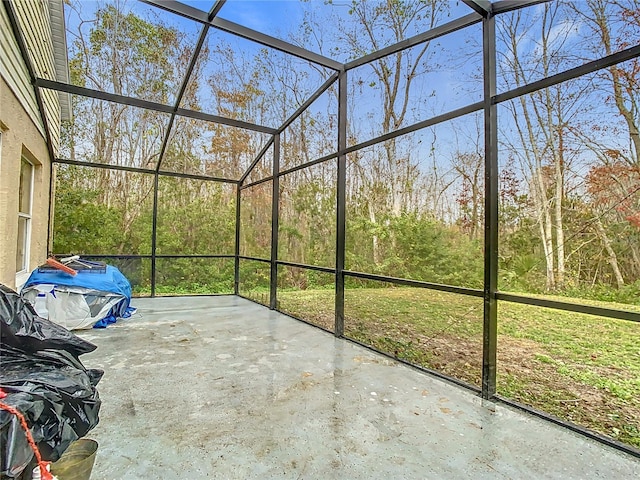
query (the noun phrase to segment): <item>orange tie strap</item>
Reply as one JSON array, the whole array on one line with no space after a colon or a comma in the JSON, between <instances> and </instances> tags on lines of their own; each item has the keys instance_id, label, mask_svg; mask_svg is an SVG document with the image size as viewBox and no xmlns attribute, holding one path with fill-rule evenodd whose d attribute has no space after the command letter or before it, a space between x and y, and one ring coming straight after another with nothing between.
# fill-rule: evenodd
<instances>
[{"instance_id":1,"label":"orange tie strap","mask_svg":"<svg viewBox=\"0 0 640 480\"><path fill-rule=\"evenodd\" d=\"M50 266L65 272L73 276L77 275L77 271L70 267L69 267L58 261L54 258L53 257L49 257L46 261L46 263Z\"/></svg>"},{"instance_id":2,"label":"orange tie strap","mask_svg":"<svg viewBox=\"0 0 640 480\"><path fill-rule=\"evenodd\" d=\"M29 444L34 453L39 467L42 480L54 480L55 477L47 470L47 462L43 461L37 446L34 440L25 418L18 410L0 401L0 409L5 410L14 415L18 418L27 438ZM4 390L0 389L0 400L5 398L7 394Z\"/></svg>"}]
</instances>

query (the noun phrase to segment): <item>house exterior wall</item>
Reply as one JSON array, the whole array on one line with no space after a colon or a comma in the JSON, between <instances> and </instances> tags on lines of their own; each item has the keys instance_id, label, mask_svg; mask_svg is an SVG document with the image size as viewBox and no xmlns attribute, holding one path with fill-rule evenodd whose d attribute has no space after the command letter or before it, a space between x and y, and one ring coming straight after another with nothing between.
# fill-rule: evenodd
<instances>
[{"instance_id":1,"label":"house exterior wall","mask_svg":"<svg viewBox=\"0 0 640 480\"><path fill-rule=\"evenodd\" d=\"M57 80L49 7L49 2L45 0L20 0L12 2L14 7L36 76L51 80ZM33 88L31 84L26 64L22 58L18 44L14 36L6 9L2 6L0 10L0 74L5 80L14 94L37 126L44 137L45 133ZM42 90L41 92L49 126L54 152L58 153L60 132L60 106L59 93L51 90ZM59 2L62 0L51 0Z\"/></svg>"},{"instance_id":2,"label":"house exterior wall","mask_svg":"<svg viewBox=\"0 0 640 480\"><path fill-rule=\"evenodd\" d=\"M13 288L20 287L28 276L28 272L44 262L48 252L47 238L49 218L51 164L44 127L26 65L12 30L4 2L0 7L0 230L0 282ZM37 76L55 80L55 63L48 0L17 0L12 3L34 68ZM16 258L18 247L18 222L20 171L23 157L34 166L34 172L28 264L25 273L17 275ZM42 90L42 96L55 155L58 151L60 126L60 104L57 92Z\"/></svg>"},{"instance_id":3,"label":"house exterior wall","mask_svg":"<svg viewBox=\"0 0 640 480\"><path fill-rule=\"evenodd\" d=\"M0 78L0 128L2 132L0 151L0 282L13 288L17 286L16 281L21 282L26 281L26 276L16 278L16 260L18 236L18 195L21 163L23 155L34 166L34 173L31 230L29 260L28 269L32 269L45 261L47 254L47 239L49 202L50 168L49 155L45 138L22 105L2 78Z\"/></svg>"}]
</instances>

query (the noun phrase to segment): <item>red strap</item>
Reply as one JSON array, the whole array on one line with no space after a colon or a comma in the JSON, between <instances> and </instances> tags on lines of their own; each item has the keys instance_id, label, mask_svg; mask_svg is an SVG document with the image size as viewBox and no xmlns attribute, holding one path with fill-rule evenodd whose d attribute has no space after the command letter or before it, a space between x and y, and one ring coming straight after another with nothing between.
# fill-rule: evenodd
<instances>
[{"instance_id":1,"label":"red strap","mask_svg":"<svg viewBox=\"0 0 640 480\"><path fill-rule=\"evenodd\" d=\"M47 462L43 461L24 416L16 409L0 401L0 409L5 410L12 414L17 416L22 427L25 431L28 443L33 451L39 466L42 480L53 480L54 478L52 474L46 469ZM4 390L0 388L0 399L6 398L7 394Z\"/></svg>"},{"instance_id":2,"label":"red strap","mask_svg":"<svg viewBox=\"0 0 640 480\"><path fill-rule=\"evenodd\" d=\"M56 268L65 272L73 276L77 275L77 271L72 268L67 266L60 262L59 262L54 258L51 257L46 260L46 263L52 267Z\"/></svg>"}]
</instances>

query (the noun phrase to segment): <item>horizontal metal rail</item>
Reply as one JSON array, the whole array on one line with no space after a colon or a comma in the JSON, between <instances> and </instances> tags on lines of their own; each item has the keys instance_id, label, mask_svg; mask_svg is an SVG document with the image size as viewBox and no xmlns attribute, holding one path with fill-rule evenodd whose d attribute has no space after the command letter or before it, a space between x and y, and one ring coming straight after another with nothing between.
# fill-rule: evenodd
<instances>
[{"instance_id":1,"label":"horizontal metal rail","mask_svg":"<svg viewBox=\"0 0 640 480\"><path fill-rule=\"evenodd\" d=\"M57 257L68 257L74 255L79 255L83 258L102 258L125 259L151 259L153 255L149 254L121 255L116 254L53 254ZM170 254L168 255L156 254L155 258L163 258L178 259L182 258L193 259L197 259L201 258L206 259L214 259L218 258L223 259L234 259L236 255L230 254L215 254L211 255L207 254L199 255L200 254L180 255L174 255Z\"/></svg>"},{"instance_id":2,"label":"horizontal metal rail","mask_svg":"<svg viewBox=\"0 0 640 480\"><path fill-rule=\"evenodd\" d=\"M285 53L328 68L337 71L343 70L343 64L340 62L279 39L248 28L241 25L224 19L220 17L216 17L209 23L214 27L221 30Z\"/></svg>"},{"instance_id":3,"label":"horizontal metal rail","mask_svg":"<svg viewBox=\"0 0 640 480\"><path fill-rule=\"evenodd\" d=\"M491 10L494 15L505 13L519 9L529 7L537 4L544 3L552 1L553 0L499 0L492 4Z\"/></svg>"},{"instance_id":4,"label":"horizontal metal rail","mask_svg":"<svg viewBox=\"0 0 640 480\"><path fill-rule=\"evenodd\" d=\"M410 367L424 373L426 373L456 385L472 391L479 395L481 391L480 387L468 383L455 377L453 377L438 371L412 363L392 355L386 352L379 350L372 346L361 342L347 336L343 336L344 339L367 349L388 358Z\"/></svg>"},{"instance_id":5,"label":"horizontal metal rail","mask_svg":"<svg viewBox=\"0 0 640 480\"><path fill-rule=\"evenodd\" d=\"M493 104L497 104L546 88L604 69L625 61L640 57L640 44L632 47L584 64L579 66L525 85L496 95L491 100Z\"/></svg>"},{"instance_id":6,"label":"horizontal metal rail","mask_svg":"<svg viewBox=\"0 0 640 480\"><path fill-rule=\"evenodd\" d=\"M285 175L317 165L336 158L338 157L338 153L333 153L320 157L312 161L286 169L280 171L279 176L281 177Z\"/></svg>"},{"instance_id":7,"label":"horizontal metal rail","mask_svg":"<svg viewBox=\"0 0 640 480\"><path fill-rule=\"evenodd\" d=\"M314 265L304 264L293 262L286 261L282 260L276 260L276 264L290 267L303 269L317 271L330 274L336 274L335 268L325 267Z\"/></svg>"},{"instance_id":8,"label":"horizontal metal rail","mask_svg":"<svg viewBox=\"0 0 640 480\"><path fill-rule=\"evenodd\" d=\"M184 17L202 23L208 23L209 19L208 13L199 9L177 1L159 0L139 0L142 2Z\"/></svg>"},{"instance_id":9,"label":"horizontal metal rail","mask_svg":"<svg viewBox=\"0 0 640 480\"><path fill-rule=\"evenodd\" d=\"M60 258L69 257L73 255L78 255L82 258L88 259L93 258L98 258L121 259L151 259L152 255L150 254L102 254L64 253L54 253L53 256Z\"/></svg>"},{"instance_id":10,"label":"horizontal metal rail","mask_svg":"<svg viewBox=\"0 0 640 480\"><path fill-rule=\"evenodd\" d=\"M242 260L246 260L251 261L266 263L271 263L271 260L257 257L246 256L244 255L239 255L238 258Z\"/></svg>"},{"instance_id":11,"label":"horizontal metal rail","mask_svg":"<svg viewBox=\"0 0 640 480\"><path fill-rule=\"evenodd\" d=\"M232 293L198 293L176 294L170 294L156 293L156 298L174 298L197 297L218 297L231 296L235 296L235 294L231 292ZM148 296L141 297L136 298L155 298Z\"/></svg>"},{"instance_id":12,"label":"horizontal metal rail","mask_svg":"<svg viewBox=\"0 0 640 480\"><path fill-rule=\"evenodd\" d=\"M377 51L345 64L345 70L350 70L367 64L382 58L443 36L481 22L483 17L477 13L472 13L465 16L434 28L426 32L419 34ZM482 11L478 13L484 14Z\"/></svg>"},{"instance_id":13,"label":"horizontal metal rail","mask_svg":"<svg viewBox=\"0 0 640 480\"><path fill-rule=\"evenodd\" d=\"M316 328L333 336L334 332L320 325L316 324L304 319L277 308L276 311L281 314L291 318L298 321L306 324Z\"/></svg>"},{"instance_id":14,"label":"horizontal metal rail","mask_svg":"<svg viewBox=\"0 0 640 480\"><path fill-rule=\"evenodd\" d=\"M360 143L346 148L344 151L332 153L303 164L281 170L278 176L283 176L336 158L342 154L348 154L409 133L445 122L483 109L483 102L479 102L418 122L414 124ZM272 175L246 185L241 186L242 189L272 180Z\"/></svg>"},{"instance_id":15,"label":"horizontal metal rail","mask_svg":"<svg viewBox=\"0 0 640 480\"><path fill-rule=\"evenodd\" d=\"M406 134L457 118L474 112L483 110L484 102L480 101L451 111L416 123L400 129L390 132L369 140L354 145L346 148L344 152L338 152L341 154L347 154Z\"/></svg>"},{"instance_id":16,"label":"horizontal metal rail","mask_svg":"<svg viewBox=\"0 0 640 480\"><path fill-rule=\"evenodd\" d=\"M387 276L344 270L343 272L345 276L369 280L378 281L400 285L439 291L477 297L484 297L484 291L479 289L475 289L435 283Z\"/></svg>"},{"instance_id":17,"label":"horizontal metal rail","mask_svg":"<svg viewBox=\"0 0 640 480\"><path fill-rule=\"evenodd\" d=\"M261 184L266 183L273 180L274 177L271 175L263 178L248 184L242 185L240 186L240 190L244 190L253 187L257 186Z\"/></svg>"},{"instance_id":18,"label":"horizontal metal rail","mask_svg":"<svg viewBox=\"0 0 640 480\"><path fill-rule=\"evenodd\" d=\"M268 304L264 304L256 300L239 293L238 292L237 296L244 299L252 302L256 304L264 307L269 308L269 306ZM268 295L266 292L264 293Z\"/></svg>"},{"instance_id":19,"label":"horizontal metal rail","mask_svg":"<svg viewBox=\"0 0 640 480\"><path fill-rule=\"evenodd\" d=\"M139 167L107 164L96 162L79 161L61 158L56 158L53 163L96 168L139 173L155 175L156 172L155 169L151 169Z\"/></svg>"},{"instance_id":20,"label":"horizontal metal rail","mask_svg":"<svg viewBox=\"0 0 640 480\"><path fill-rule=\"evenodd\" d=\"M96 168L123 171L155 175L156 173L161 176L174 177L217 182L221 183L238 184L238 180L194 174L165 171L161 170L157 172L153 169L107 164L96 162L90 162L66 159L60 158L56 158L54 163Z\"/></svg>"},{"instance_id":21,"label":"horizontal metal rail","mask_svg":"<svg viewBox=\"0 0 640 480\"><path fill-rule=\"evenodd\" d=\"M198 180L210 181L222 183L238 184L238 180L219 177L208 176L204 175L192 174L176 172L172 172L164 170L160 170L156 173L161 176L172 177L184 178Z\"/></svg>"},{"instance_id":22,"label":"horizontal metal rail","mask_svg":"<svg viewBox=\"0 0 640 480\"><path fill-rule=\"evenodd\" d=\"M230 254L194 254L188 255L166 254L157 254L155 258L176 259L184 258L191 259L234 259L236 255Z\"/></svg>"},{"instance_id":23,"label":"horizontal metal rail","mask_svg":"<svg viewBox=\"0 0 640 480\"><path fill-rule=\"evenodd\" d=\"M179 116L206 121L257 132L269 134L274 134L277 130L270 127L254 124L244 121L220 116L198 111L181 108L178 108L175 113Z\"/></svg>"},{"instance_id":24,"label":"horizontal metal rail","mask_svg":"<svg viewBox=\"0 0 640 480\"><path fill-rule=\"evenodd\" d=\"M640 312L635 312L615 309L555 300L543 298L532 297L501 292L497 292L496 297L499 301L503 301L534 306L585 314L635 322L640 322Z\"/></svg>"},{"instance_id":25,"label":"horizontal metal rail","mask_svg":"<svg viewBox=\"0 0 640 480\"><path fill-rule=\"evenodd\" d=\"M348 154L406 134L445 122L483 109L484 102L478 102L416 123L411 125L357 144L346 148L344 151L331 153L306 163L281 170L279 174L280 177L336 158L342 154ZM272 180L273 176L269 176L246 185L242 185L241 189L247 188L253 186Z\"/></svg>"},{"instance_id":26,"label":"horizontal metal rail","mask_svg":"<svg viewBox=\"0 0 640 480\"><path fill-rule=\"evenodd\" d=\"M541 411L529 406L499 395L494 395L491 400L508 406L527 413L566 428L572 431L592 439L598 441L636 457L640 458L640 450L594 431L571 422Z\"/></svg>"},{"instance_id":27,"label":"horizontal metal rail","mask_svg":"<svg viewBox=\"0 0 640 480\"><path fill-rule=\"evenodd\" d=\"M265 133L274 134L276 129L243 121L197 111L180 108L176 110L174 106L159 103L128 96L110 93L94 89L50 80L42 78L36 78L34 83L38 87L68 93L75 95L107 101L133 107L141 108L168 114L176 114L180 116L203 120L243 129Z\"/></svg>"}]
</instances>

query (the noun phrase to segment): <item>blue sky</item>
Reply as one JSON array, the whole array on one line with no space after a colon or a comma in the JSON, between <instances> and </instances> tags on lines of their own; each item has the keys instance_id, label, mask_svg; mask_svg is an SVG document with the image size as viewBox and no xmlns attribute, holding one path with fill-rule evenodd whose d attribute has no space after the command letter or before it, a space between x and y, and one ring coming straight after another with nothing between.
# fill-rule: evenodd
<instances>
[{"instance_id":1,"label":"blue sky","mask_svg":"<svg viewBox=\"0 0 640 480\"><path fill-rule=\"evenodd\" d=\"M481 84L474 85L472 80L464 80L472 70L477 70L481 64L480 52L477 48L481 42L480 29L477 25L433 43L442 43L443 49L461 52L474 51L473 60L462 66L452 65L444 54L439 56L439 68L415 81L411 101L411 108L417 112L416 117L408 118L403 126L480 100L482 93ZM304 9L310 9L320 15L334 12L336 21L350 21L346 0L339 6L325 5L323 0L302 1L298 0L229 0L219 13L221 17L273 36L289 40L290 33L298 29L304 17ZM362 79L364 83L363 92L350 100L357 107L350 110L350 122L360 124L363 130L356 141L362 141L381 133L379 125L381 114L380 93L367 85L376 79L368 65L349 72L350 83ZM159 18L167 25L186 33L194 43L201 28L200 24L132 0L120 0L128 9L145 18ZM242 53L249 62L262 47L251 42L212 29L208 38L209 46L214 49L219 38L225 38L236 51ZM535 55L540 33L533 29L522 34L521 51ZM450 17L444 18L441 23L471 12L467 6L457 1L452 1ZM86 18L90 18L97 5L94 1L77 2ZM214 0L186 0L187 4L206 11L214 4ZM454 149L452 139L447 137L446 128L439 135L445 152L449 153ZM555 26L556 34L573 28L577 33L581 28L581 24L564 22ZM201 93L203 108L212 113L216 113L211 106L205 104L210 95L205 84ZM308 87L310 95L322 82L323 78L316 76ZM204 69L213 72L223 64L217 60L212 62ZM542 6L534 6L525 15L539 16ZM313 108L317 111L326 110L326 100L320 100ZM336 33L337 25L324 25L327 35ZM68 18L68 27L73 31L77 25L71 14ZM559 68L566 69L581 60L573 58L574 64L563 63ZM507 19L508 15L498 19L498 28ZM569 44L577 40L572 32ZM432 91L436 93L435 102L429 95ZM536 76L532 74L528 81L537 80ZM294 68L308 68L301 63ZM471 39L471 45L466 44Z\"/></svg>"}]
</instances>

